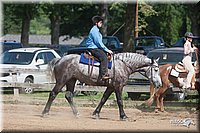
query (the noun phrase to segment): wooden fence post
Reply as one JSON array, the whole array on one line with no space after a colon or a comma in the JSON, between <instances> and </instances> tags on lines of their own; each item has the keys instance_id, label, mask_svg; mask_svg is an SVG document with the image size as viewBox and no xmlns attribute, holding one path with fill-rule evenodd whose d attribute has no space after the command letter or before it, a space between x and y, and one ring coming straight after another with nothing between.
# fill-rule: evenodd
<instances>
[{"instance_id":1,"label":"wooden fence post","mask_svg":"<svg viewBox=\"0 0 200 133\"><path fill-rule=\"evenodd\" d=\"M19 88L15 86L14 89L14 96L15 100L18 100L19 96ZM13 73L15 74L12 74L12 78L14 83L18 82L17 81L17 73Z\"/></svg>"}]
</instances>

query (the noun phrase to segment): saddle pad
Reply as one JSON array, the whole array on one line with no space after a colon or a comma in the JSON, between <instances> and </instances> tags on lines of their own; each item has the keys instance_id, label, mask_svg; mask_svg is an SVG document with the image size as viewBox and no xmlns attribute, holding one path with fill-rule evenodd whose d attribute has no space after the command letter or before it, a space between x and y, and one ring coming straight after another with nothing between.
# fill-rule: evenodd
<instances>
[{"instance_id":1,"label":"saddle pad","mask_svg":"<svg viewBox=\"0 0 200 133\"><path fill-rule=\"evenodd\" d=\"M88 64L89 64L89 58L86 58L82 52L79 63ZM99 68L100 64L99 61L95 60L94 61L94 66L98 66ZM112 61L109 61L108 64L108 69L111 69L112 65ZM90 59L90 64L92 64L92 59Z\"/></svg>"},{"instance_id":2,"label":"saddle pad","mask_svg":"<svg viewBox=\"0 0 200 133\"><path fill-rule=\"evenodd\" d=\"M177 70L172 69L170 75L175 76L173 77L178 77L179 76L179 72L175 71Z\"/></svg>"}]
</instances>

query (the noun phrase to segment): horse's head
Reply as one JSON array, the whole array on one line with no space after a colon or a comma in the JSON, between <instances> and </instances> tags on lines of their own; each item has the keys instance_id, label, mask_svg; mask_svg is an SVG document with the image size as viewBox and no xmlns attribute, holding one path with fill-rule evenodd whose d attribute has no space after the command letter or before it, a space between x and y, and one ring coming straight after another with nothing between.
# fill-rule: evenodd
<instances>
[{"instance_id":1,"label":"horse's head","mask_svg":"<svg viewBox=\"0 0 200 133\"><path fill-rule=\"evenodd\" d=\"M151 59L151 63L148 67L146 71L146 75L150 81L152 83L153 83L156 88L160 88L158 87L162 86L162 83L160 75L159 67L158 62L159 58L157 59Z\"/></svg>"}]
</instances>

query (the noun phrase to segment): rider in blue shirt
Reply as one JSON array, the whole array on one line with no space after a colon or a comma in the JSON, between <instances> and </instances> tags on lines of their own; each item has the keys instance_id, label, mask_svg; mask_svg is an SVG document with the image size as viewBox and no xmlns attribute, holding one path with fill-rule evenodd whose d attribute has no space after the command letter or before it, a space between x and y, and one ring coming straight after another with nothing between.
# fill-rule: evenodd
<instances>
[{"instance_id":1,"label":"rider in blue shirt","mask_svg":"<svg viewBox=\"0 0 200 133\"><path fill-rule=\"evenodd\" d=\"M97 58L100 62L99 76L98 80L105 80L110 78L108 74L108 61L106 52L111 54L114 53L110 50L103 44L102 39L102 35L99 30L102 26L103 22L103 18L100 16L94 16L92 19L92 21L94 25L90 31L88 37L87 42L86 40L86 45L89 49L89 50L93 56Z\"/></svg>"}]
</instances>

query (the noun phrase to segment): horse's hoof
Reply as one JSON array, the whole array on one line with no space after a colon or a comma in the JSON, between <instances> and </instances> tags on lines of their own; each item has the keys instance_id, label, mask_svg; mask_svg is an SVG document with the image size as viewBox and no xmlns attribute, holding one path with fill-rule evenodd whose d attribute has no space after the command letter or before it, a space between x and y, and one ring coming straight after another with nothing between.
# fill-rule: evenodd
<instances>
[{"instance_id":1,"label":"horse's hoof","mask_svg":"<svg viewBox=\"0 0 200 133\"><path fill-rule=\"evenodd\" d=\"M154 112L156 113L159 113L159 110L157 109L156 108Z\"/></svg>"},{"instance_id":2,"label":"horse's hoof","mask_svg":"<svg viewBox=\"0 0 200 133\"><path fill-rule=\"evenodd\" d=\"M77 113L73 115L77 118L80 118L80 114L78 113Z\"/></svg>"},{"instance_id":3,"label":"horse's hoof","mask_svg":"<svg viewBox=\"0 0 200 133\"><path fill-rule=\"evenodd\" d=\"M161 112L164 113L168 113L164 110L159 111Z\"/></svg>"},{"instance_id":4,"label":"horse's hoof","mask_svg":"<svg viewBox=\"0 0 200 133\"><path fill-rule=\"evenodd\" d=\"M50 114L48 113L42 113L41 117L45 117Z\"/></svg>"},{"instance_id":5,"label":"horse's hoof","mask_svg":"<svg viewBox=\"0 0 200 133\"><path fill-rule=\"evenodd\" d=\"M99 119L100 117L100 115L96 113L94 114L93 112L92 118L95 119Z\"/></svg>"},{"instance_id":6,"label":"horse's hoof","mask_svg":"<svg viewBox=\"0 0 200 133\"><path fill-rule=\"evenodd\" d=\"M121 121L126 121L128 117L126 115L121 117L120 118Z\"/></svg>"}]
</instances>

